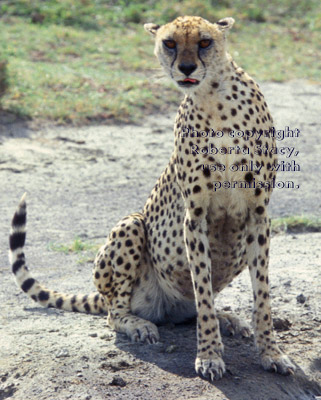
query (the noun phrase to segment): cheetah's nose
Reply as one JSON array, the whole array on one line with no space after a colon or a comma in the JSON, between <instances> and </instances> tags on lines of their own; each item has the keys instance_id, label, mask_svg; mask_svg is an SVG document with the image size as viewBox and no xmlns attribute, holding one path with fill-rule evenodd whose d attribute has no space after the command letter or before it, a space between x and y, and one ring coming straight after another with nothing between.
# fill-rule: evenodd
<instances>
[{"instance_id":1,"label":"cheetah's nose","mask_svg":"<svg viewBox=\"0 0 321 400\"><path fill-rule=\"evenodd\" d=\"M196 69L197 67L197 65L192 63L187 63L181 62L183 63L179 64L178 69L187 76L191 75Z\"/></svg>"}]
</instances>

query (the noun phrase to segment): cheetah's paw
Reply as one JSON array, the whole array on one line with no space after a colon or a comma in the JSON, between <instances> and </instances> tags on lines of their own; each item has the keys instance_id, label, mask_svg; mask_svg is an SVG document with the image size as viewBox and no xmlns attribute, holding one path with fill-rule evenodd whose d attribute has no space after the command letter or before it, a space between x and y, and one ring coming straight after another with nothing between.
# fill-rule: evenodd
<instances>
[{"instance_id":1,"label":"cheetah's paw","mask_svg":"<svg viewBox=\"0 0 321 400\"><path fill-rule=\"evenodd\" d=\"M137 342L149 344L153 344L158 342L159 340L159 335L157 327L152 323L151 323L147 321L145 323L132 329L130 333L129 331L129 336L132 342L137 343Z\"/></svg>"},{"instance_id":2,"label":"cheetah's paw","mask_svg":"<svg viewBox=\"0 0 321 400\"><path fill-rule=\"evenodd\" d=\"M263 355L261 358L261 363L264 369L270 372L277 372L283 375L287 375L294 374L296 367L292 362L287 355L280 353L281 354L270 356L272 355Z\"/></svg>"},{"instance_id":3,"label":"cheetah's paw","mask_svg":"<svg viewBox=\"0 0 321 400\"><path fill-rule=\"evenodd\" d=\"M225 364L221 357L217 356L217 358L213 359L202 359L198 357L196 358L195 365L195 369L196 371L200 376L210 380L211 381L218 380L222 378L224 373L225 373Z\"/></svg>"}]
</instances>

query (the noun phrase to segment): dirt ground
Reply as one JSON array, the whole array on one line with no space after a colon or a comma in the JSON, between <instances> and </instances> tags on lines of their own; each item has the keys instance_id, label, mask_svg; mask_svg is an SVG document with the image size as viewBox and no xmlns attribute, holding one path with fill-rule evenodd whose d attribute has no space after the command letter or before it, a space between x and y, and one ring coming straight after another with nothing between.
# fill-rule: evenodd
<instances>
[{"instance_id":1,"label":"dirt ground","mask_svg":"<svg viewBox=\"0 0 321 400\"><path fill-rule=\"evenodd\" d=\"M227 372L221 381L212 384L196 376L194 369L196 349L195 323L160 326L160 343L152 345L131 344L124 335L115 333L106 327L106 318L40 308L18 289L11 274L7 256L10 221L17 203L24 192L28 192L28 230L26 250L27 262L34 276L51 288L72 293L94 291L91 275L92 264L86 260L92 253L76 254L53 251L51 244L70 244L77 236L83 240L102 244L107 233L122 216L141 209L154 183L169 159L173 146L172 129L175 111L165 116L150 116L139 126L124 125L71 128L47 127L36 130L25 122L15 123L8 114L1 117L0 136L0 172L1 190L0 240L0 399L35 400L165 399L172 400L204 399L223 400L300 400L321 398L321 233L279 235L272 237L270 274L273 313L279 343L299 367L294 376L285 377L263 371L253 345L253 338L245 339L224 337ZM294 159L300 166L300 171L282 173L277 176L280 181L294 180L299 189L275 189L270 210L271 217L306 214L321 216L321 162L320 117L321 93L320 86L298 81L284 84L265 83L261 86L279 128L300 129L300 137L279 141L278 146L293 146L299 153ZM233 311L251 321L252 298L249 277L245 270L222 294L217 301L218 307Z\"/></svg>"}]
</instances>

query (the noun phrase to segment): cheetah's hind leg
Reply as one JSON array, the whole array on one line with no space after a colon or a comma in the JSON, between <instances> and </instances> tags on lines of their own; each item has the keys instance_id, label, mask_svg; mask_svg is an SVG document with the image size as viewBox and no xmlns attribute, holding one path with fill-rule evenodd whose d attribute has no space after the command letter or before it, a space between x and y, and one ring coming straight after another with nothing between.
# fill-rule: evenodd
<instances>
[{"instance_id":1,"label":"cheetah's hind leg","mask_svg":"<svg viewBox=\"0 0 321 400\"><path fill-rule=\"evenodd\" d=\"M250 337L251 335L251 327L248 323L237 316L236 315L223 312L218 312L217 316L218 316L220 327L221 333L226 336L231 336L240 335L243 337Z\"/></svg>"},{"instance_id":2,"label":"cheetah's hind leg","mask_svg":"<svg viewBox=\"0 0 321 400\"><path fill-rule=\"evenodd\" d=\"M134 342L139 342L151 344L156 343L159 339L158 329L153 323L144 319L134 315L131 310L131 301L133 288L136 281L140 275L142 258L142 253L146 243L146 237L143 214L135 213L124 218L117 224L108 237L106 243L99 251L96 257L94 269L93 273L94 277L94 282L98 290L104 297L108 310L108 325L116 331L124 333Z\"/></svg>"}]
</instances>

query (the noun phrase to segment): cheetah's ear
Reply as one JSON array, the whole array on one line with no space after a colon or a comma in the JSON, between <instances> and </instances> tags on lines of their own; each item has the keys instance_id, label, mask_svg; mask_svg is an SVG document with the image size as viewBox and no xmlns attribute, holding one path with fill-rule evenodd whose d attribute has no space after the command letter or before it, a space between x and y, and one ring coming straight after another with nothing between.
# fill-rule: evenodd
<instances>
[{"instance_id":1,"label":"cheetah's ear","mask_svg":"<svg viewBox=\"0 0 321 400\"><path fill-rule=\"evenodd\" d=\"M227 31L227 30L231 29L235 21L233 18L229 17L225 18L224 18L216 22L216 25L217 23L219 29L223 31Z\"/></svg>"},{"instance_id":2,"label":"cheetah's ear","mask_svg":"<svg viewBox=\"0 0 321 400\"><path fill-rule=\"evenodd\" d=\"M153 36L155 36L157 31L160 27L161 26L156 24L150 23L146 23L148 24L144 24L144 28L147 32Z\"/></svg>"}]
</instances>

